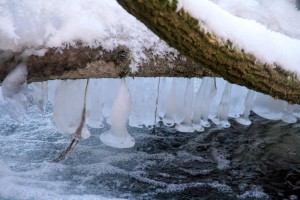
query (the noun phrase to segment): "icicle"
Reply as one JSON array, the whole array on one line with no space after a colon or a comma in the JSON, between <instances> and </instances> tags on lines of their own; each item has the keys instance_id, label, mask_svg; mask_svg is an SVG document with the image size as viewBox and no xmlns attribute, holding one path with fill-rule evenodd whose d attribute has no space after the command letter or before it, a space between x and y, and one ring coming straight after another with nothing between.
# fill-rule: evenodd
<instances>
[{"instance_id":1,"label":"icicle","mask_svg":"<svg viewBox=\"0 0 300 200\"><path fill-rule=\"evenodd\" d=\"M228 117L230 102L231 92L232 84L231 84L228 82L227 82L224 90L222 96L220 103L218 107L218 110L217 115L215 119L213 119L213 121L216 125L220 125L221 127L226 128L230 127L230 122L228 121Z\"/></svg>"},{"instance_id":2,"label":"icicle","mask_svg":"<svg viewBox=\"0 0 300 200\"><path fill-rule=\"evenodd\" d=\"M162 77L164 78L161 78L159 90L159 96L157 109L158 111L158 116L162 118L164 118L166 113L167 103L167 99L168 101L167 96L168 98L167 93L168 95L167 81L166 77Z\"/></svg>"},{"instance_id":3,"label":"icicle","mask_svg":"<svg viewBox=\"0 0 300 200\"><path fill-rule=\"evenodd\" d=\"M162 121L163 121L164 125L168 126L172 126L176 123L174 121L174 117L176 102L176 80L174 77L172 80L172 85L170 93L168 98L167 109L166 114Z\"/></svg>"},{"instance_id":4,"label":"icicle","mask_svg":"<svg viewBox=\"0 0 300 200\"><path fill-rule=\"evenodd\" d=\"M145 126L149 128L152 128L155 123L155 115L156 101L158 93L158 78L126 78L126 82L130 91L132 99L132 110L129 119L129 125L133 127L141 127Z\"/></svg>"},{"instance_id":5,"label":"icicle","mask_svg":"<svg viewBox=\"0 0 300 200\"><path fill-rule=\"evenodd\" d=\"M272 97L261 93L256 93L256 95L252 110L254 112L258 115L266 119L273 120L280 120L282 117L284 110L283 106L282 101L278 100L276 100Z\"/></svg>"},{"instance_id":6,"label":"icicle","mask_svg":"<svg viewBox=\"0 0 300 200\"><path fill-rule=\"evenodd\" d=\"M247 126L247 125L251 125L251 121L249 119L250 112L252 108L254 101L255 91L251 90L248 90L248 91L244 104L244 111L241 117L237 118L236 121L241 124Z\"/></svg>"},{"instance_id":7,"label":"icicle","mask_svg":"<svg viewBox=\"0 0 300 200\"><path fill-rule=\"evenodd\" d=\"M47 87L47 82L36 82L29 85L28 86L28 93L29 98L37 107L40 112L44 113L45 111L45 105L47 101L48 97L47 98L48 94Z\"/></svg>"},{"instance_id":8,"label":"icicle","mask_svg":"<svg viewBox=\"0 0 300 200\"><path fill-rule=\"evenodd\" d=\"M288 123L295 123L297 122L297 118L293 115L294 109L293 105L290 104L286 102L284 102L285 106L284 105L285 109L285 110L281 119L283 122Z\"/></svg>"},{"instance_id":9,"label":"icicle","mask_svg":"<svg viewBox=\"0 0 300 200\"><path fill-rule=\"evenodd\" d=\"M211 103L214 100L216 92L215 79L213 78L205 78L206 83L205 84L206 89L204 90L203 99L204 103L201 104L201 125L208 128L209 126L210 128L210 124L208 120L208 117L210 113Z\"/></svg>"},{"instance_id":10,"label":"icicle","mask_svg":"<svg viewBox=\"0 0 300 200\"><path fill-rule=\"evenodd\" d=\"M175 107L174 114L173 118L175 123L178 124L182 123L183 122L185 117L184 114L185 112L184 107L185 109L184 105L187 82L187 79L185 78L176 78L176 95L174 99L175 101Z\"/></svg>"},{"instance_id":11,"label":"icicle","mask_svg":"<svg viewBox=\"0 0 300 200\"><path fill-rule=\"evenodd\" d=\"M83 106L81 111L80 120L80 121L74 134L74 138L72 139L70 144L68 146L58 157L53 160L53 162L58 162L65 158L67 154L68 154L74 149L77 144L79 140L88 138L89 136L90 138L90 133L85 123L86 117L86 106L87 92L89 83L89 79L87 79L86 82L84 90L83 101ZM79 82L78 80L77 82Z\"/></svg>"},{"instance_id":12,"label":"icicle","mask_svg":"<svg viewBox=\"0 0 300 200\"><path fill-rule=\"evenodd\" d=\"M209 117L211 103L214 99L216 89L215 88L214 79L212 78L206 78L208 77L204 78L203 79L202 83L196 95L194 104L193 123L194 129L198 131L202 131L205 129L202 127L210 127L210 124L208 120L208 115Z\"/></svg>"},{"instance_id":13,"label":"icicle","mask_svg":"<svg viewBox=\"0 0 300 200\"><path fill-rule=\"evenodd\" d=\"M60 132L65 133L71 134L75 133L78 127L82 120L82 113L84 109L85 103L85 96L86 80L61 80L59 87L57 90L54 106L53 113L53 121Z\"/></svg>"},{"instance_id":14,"label":"icicle","mask_svg":"<svg viewBox=\"0 0 300 200\"><path fill-rule=\"evenodd\" d=\"M53 105L54 105L56 94L60 81L58 80L50 80L52 81L47 81L48 88L48 92L47 97L48 95L48 101Z\"/></svg>"},{"instance_id":15,"label":"icicle","mask_svg":"<svg viewBox=\"0 0 300 200\"><path fill-rule=\"evenodd\" d=\"M126 126L130 113L132 105L132 102L130 94L124 78L123 78L120 85L119 89L113 103L111 117L111 129L105 132L100 135L100 140L106 145L118 148L129 148L134 146L135 142L135 141L132 137L128 132Z\"/></svg>"},{"instance_id":16,"label":"icicle","mask_svg":"<svg viewBox=\"0 0 300 200\"><path fill-rule=\"evenodd\" d=\"M103 120L102 109L104 102L102 82L98 79L90 79L87 91L86 108L86 122L90 127L97 128L103 128L103 126L104 126L102 122Z\"/></svg>"},{"instance_id":17,"label":"icicle","mask_svg":"<svg viewBox=\"0 0 300 200\"><path fill-rule=\"evenodd\" d=\"M109 124L111 124L111 119L110 115L112 111L112 105L117 93L119 85L120 85L120 79L114 79L109 78L102 80L105 87L103 87L104 100L104 104L102 109L102 113L105 118L106 118L106 122Z\"/></svg>"},{"instance_id":18,"label":"icicle","mask_svg":"<svg viewBox=\"0 0 300 200\"><path fill-rule=\"evenodd\" d=\"M178 123L175 127L178 131L183 132L194 132L195 130L192 125L191 123L192 121L191 116L192 118L193 107L193 103L194 85L194 80L192 79L188 79L187 81L184 98L184 119L183 123L179 124Z\"/></svg>"},{"instance_id":19,"label":"icicle","mask_svg":"<svg viewBox=\"0 0 300 200\"><path fill-rule=\"evenodd\" d=\"M2 83L2 92L3 98L9 102L8 108L8 112L11 117L17 121L21 123L25 120L25 115L27 108L27 99L26 95L27 83L27 67L25 64L21 63L6 76Z\"/></svg>"},{"instance_id":20,"label":"icicle","mask_svg":"<svg viewBox=\"0 0 300 200\"><path fill-rule=\"evenodd\" d=\"M245 101L247 94L249 90L245 87L237 85L232 85L231 97L230 102L230 107L228 116L232 118L238 118L244 113L245 105Z\"/></svg>"}]
</instances>

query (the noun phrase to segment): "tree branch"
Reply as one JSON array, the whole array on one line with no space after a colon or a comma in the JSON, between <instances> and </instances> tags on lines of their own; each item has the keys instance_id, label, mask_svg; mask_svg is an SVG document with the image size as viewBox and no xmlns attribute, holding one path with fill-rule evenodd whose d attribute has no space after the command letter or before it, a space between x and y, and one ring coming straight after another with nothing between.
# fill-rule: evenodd
<instances>
[{"instance_id":1,"label":"tree branch","mask_svg":"<svg viewBox=\"0 0 300 200\"><path fill-rule=\"evenodd\" d=\"M26 61L22 61L21 53L5 52L0 52L0 58L3 57L2 62L0 65L0 81L2 81L11 69L12 69L20 62L26 62L28 69L28 82L41 81L57 79L72 79L95 78L116 78L125 76L140 77L157 77L161 76L180 77L192 77L215 76L210 71L200 67L200 65L189 59L179 54L174 60L174 55L167 55L164 57L152 56L151 50L147 50L146 54L152 58L141 64L136 72L132 72L129 66L130 62L130 51L125 47L121 46L112 51L105 51L100 47L93 49L78 44L76 48L74 47L62 50L53 48L47 51L44 56L37 56L33 55L26 59Z\"/></svg>"},{"instance_id":2,"label":"tree branch","mask_svg":"<svg viewBox=\"0 0 300 200\"><path fill-rule=\"evenodd\" d=\"M177 1L155 0L141 0L137 1L127 0L117 0L127 11L136 17L161 38L184 55L191 58L196 62L227 80L234 83L245 86L252 89L292 103L300 103L300 83L294 74L286 71L279 67L258 62L254 56L235 49L229 40L223 44L219 43L216 36L207 32L200 26L198 21L183 11L175 12Z\"/></svg>"}]
</instances>

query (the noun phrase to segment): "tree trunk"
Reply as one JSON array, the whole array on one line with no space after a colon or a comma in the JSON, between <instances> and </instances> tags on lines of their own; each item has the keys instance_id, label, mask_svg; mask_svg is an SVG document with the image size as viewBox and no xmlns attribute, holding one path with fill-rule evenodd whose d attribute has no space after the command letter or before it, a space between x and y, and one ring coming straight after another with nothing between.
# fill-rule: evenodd
<instances>
[{"instance_id":1,"label":"tree trunk","mask_svg":"<svg viewBox=\"0 0 300 200\"><path fill-rule=\"evenodd\" d=\"M184 55L191 58L196 62L227 80L234 83L245 86L254 90L273 96L273 97L286 100L292 103L300 103L300 83L294 74L286 71L278 66L273 66L258 62L254 56L243 52L233 48L232 44L229 40L224 44L219 44L215 35L208 33L200 26L198 21L183 11L175 12L177 5L177 1L155 0L140 0L136 1L128 0L117 0L127 11L136 17L161 38Z\"/></svg>"}]
</instances>

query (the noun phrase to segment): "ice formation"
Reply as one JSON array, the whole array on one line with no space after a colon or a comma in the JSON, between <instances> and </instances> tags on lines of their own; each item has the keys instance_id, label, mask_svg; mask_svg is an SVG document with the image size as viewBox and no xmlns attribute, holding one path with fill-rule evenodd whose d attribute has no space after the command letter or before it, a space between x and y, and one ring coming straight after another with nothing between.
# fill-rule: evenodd
<instances>
[{"instance_id":1,"label":"ice formation","mask_svg":"<svg viewBox=\"0 0 300 200\"><path fill-rule=\"evenodd\" d=\"M35 82L31 84L28 85L28 95L29 101L33 101L31 102L36 105L39 111L43 113L45 112L45 107L46 103L48 100L48 82L44 81L46 82Z\"/></svg>"},{"instance_id":2,"label":"ice formation","mask_svg":"<svg viewBox=\"0 0 300 200\"><path fill-rule=\"evenodd\" d=\"M210 112L211 102L214 101L215 97L215 80L211 78L203 78L201 85L199 88L195 97L194 104L193 119L192 117L193 122L193 126L195 130L199 131L203 131L205 129L202 127L210 127L210 123L209 123L208 119Z\"/></svg>"},{"instance_id":3,"label":"ice formation","mask_svg":"<svg viewBox=\"0 0 300 200\"><path fill-rule=\"evenodd\" d=\"M137 127L141 127L145 126L151 128L155 124L156 116L156 101L158 94L158 78L141 78L135 77L137 78L127 78L126 80L128 84L128 87L132 96L136 97L132 99L132 109L129 120L129 125L132 126ZM139 83L143 83L144 84L139 84ZM147 85L147 87L144 86Z\"/></svg>"},{"instance_id":4,"label":"ice formation","mask_svg":"<svg viewBox=\"0 0 300 200\"><path fill-rule=\"evenodd\" d=\"M175 124L174 117L176 106L176 86L177 88L176 80L174 77L172 80L172 85L168 98L166 108L166 113L163 119L163 123L167 126L173 126Z\"/></svg>"},{"instance_id":5,"label":"ice formation","mask_svg":"<svg viewBox=\"0 0 300 200\"><path fill-rule=\"evenodd\" d=\"M53 121L60 133L79 134L81 140L90 136L89 128L102 128L105 123L111 124L111 129L101 135L101 141L107 145L119 148L128 148L133 146L135 141L127 131L127 125L138 128L143 127L154 128L161 125L160 120L167 127L175 128L180 132L201 132L206 130L211 126L221 128L228 128L232 119L243 125L251 125L251 111L264 118L271 120L281 120L286 123L295 123L300 116L300 105L292 105L288 103L237 85L233 85L220 78L207 77L202 79L196 78L191 79L183 78L142 78L104 79L48 81L26 85L26 66L21 64L7 76L1 87L0 106L5 106L13 119L20 122L24 120L28 101L35 104L40 111L45 111L46 101L53 105Z\"/></svg>"},{"instance_id":6,"label":"ice formation","mask_svg":"<svg viewBox=\"0 0 300 200\"><path fill-rule=\"evenodd\" d=\"M225 88L223 92L222 97L218 106L218 110L215 118L212 119L212 120L215 124L225 128L230 127L230 123L228 120L229 109L230 103L231 94L232 84L231 84L227 82Z\"/></svg>"},{"instance_id":7,"label":"ice formation","mask_svg":"<svg viewBox=\"0 0 300 200\"><path fill-rule=\"evenodd\" d=\"M101 134L100 137L101 141L105 144L116 148L129 148L134 146L135 142L135 141L129 133L128 134L127 128L127 124L129 116L131 111L132 105L132 101L130 93L124 78L122 80L121 78L121 83L119 89L115 98L113 102L111 114L111 129Z\"/></svg>"},{"instance_id":8,"label":"ice formation","mask_svg":"<svg viewBox=\"0 0 300 200\"><path fill-rule=\"evenodd\" d=\"M254 100L255 94L256 93L252 90L249 90L246 97L244 105L244 111L242 115L236 119L237 122L244 125L250 125L251 123L251 121L249 119L250 112L252 108Z\"/></svg>"},{"instance_id":9,"label":"ice formation","mask_svg":"<svg viewBox=\"0 0 300 200\"><path fill-rule=\"evenodd\" d=\"M84 108L85 91L87 80L80 79L82 80L61 80L58 87L56 94L53 112L53 120L59 132L70 134L75 134L80 125L82 121L82 115ZM90 135L87 128L83 128L82 134L82 138L88 138Z\"/></svg>"},{"instance_id":10,"label":"ice formation","mask_svg":"<svg viewBox=\"0 0 300 200\"><path fill-rule=\"evenodd\" d=\"M103 84L104 83L99 80L95 79L90 79L87 91L86 108L86 122L88 126L95 128L102 128L103 126L103 122L102 124L103 119L102 110L104 102Z\"/></svg>"},{"instance_id":11,"label":"ice formation","mask_svg":"<svg viewBox=\"0 0 300 200\"><path fill-rule=\"evenodd\" d=\"M181 106L183 109L183 114L184 118L182 123L177 124L175 128L179 131L182 132L194 132L195 129L193 128L192 123L193 104L194 88L194 80L192 79L188 79L187 82L185 91L184 96L184 102L183 107L181 104Z\"/></svg>"},{"instance_id":12,"label":"ice formation","mask_svg":"<svg viewBox=\"0 0 300 200\"><path fill-rule=\"evenodd\" d=\"M8 104L7 108L9 113L12 118L19 122L23 122L25 119L25 115L27 107L27 95L26 97L27 89L27 66L22 63L18 65L6 76L2 83L2 93L4 100L8 101Z\"/></svg>"}]
</instances>

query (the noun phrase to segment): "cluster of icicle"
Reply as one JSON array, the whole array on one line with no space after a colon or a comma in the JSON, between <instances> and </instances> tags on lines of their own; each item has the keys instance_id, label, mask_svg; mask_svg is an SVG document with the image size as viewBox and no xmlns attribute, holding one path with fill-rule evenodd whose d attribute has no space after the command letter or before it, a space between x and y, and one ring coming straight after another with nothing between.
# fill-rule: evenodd
<instances>
[{"instance_id":1,"label":"cluster of icicle","mask_svg":"<svg viewBox=\"0 0 300 200\"><path fill-rule=\"evenodd\" d=\"M102 129L104 121L112 126L109 130L101 134L100 139L106 145L119 148L128 148L134 146L135 141L127 131L127 122L130 126L139 127L152 127L161 121L167 126L174 127L181 132L200 132L214 124L222 128L231 127L228 118L232 118L237 122L243 125L250 125L249 115L251 110L262 117L272 120L281 120L287 123L295 123L300 116L300 105L291 105L284 101L276 100L269 96L261 94L240 86L231 84L220 78L165 78L143 78L101 79L59 80L26 84L27 72L25 64L19 64L5 79L2 83L2 101L12 118L19 122L26 120L26 111L28 102L35 104L40 112L45 112L45 106L48 101L53 105L53 121L60 133L74 134L79 139L84 139L90 137L89 127Z\"/></svg>"}]
</instances>

